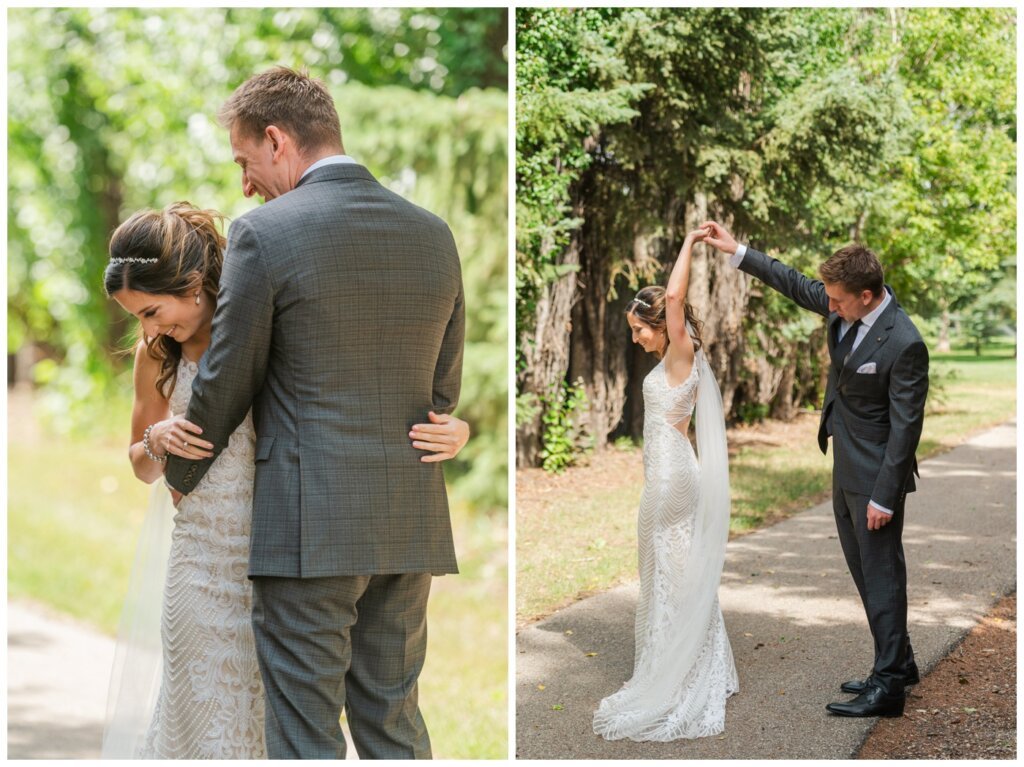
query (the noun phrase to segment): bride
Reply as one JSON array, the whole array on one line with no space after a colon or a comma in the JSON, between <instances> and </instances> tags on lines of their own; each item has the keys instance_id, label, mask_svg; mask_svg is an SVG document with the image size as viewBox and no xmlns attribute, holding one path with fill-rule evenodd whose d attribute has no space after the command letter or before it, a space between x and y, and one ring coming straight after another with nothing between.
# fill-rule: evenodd
<instances>
[{"instance_id":1,"label":"bride","mask_svg":"<svg viewBox=\"0 0 1024 767\"><path fill-rule=\"evenodd\" d=\"M234 433L194 492L182 498L176 510L162 482L157 485L142 533L116 649L102 754L104 758L219 759L266 758L264 734L264 696L250 620L252 593L247 571L254 471L255 433L250 413ZM180 201L160 211L137 212L113 233L104 280L106 293L140 321L141 339L136 347L130 457L136 476L149 484L161 479L168 453L210 458L212 445L203 439L201 429L185 419L199 360L209 344L225 242L215 226L221 215ZM429 414L430 423L412 426L413 447L428 451L422 462L454 458L468 438L468 424L453 416Z\"/></svg>"},{"instance_id":2,"label":"bride","mask_svg":"<svg viewBox=\"0 0 1024 767\"><path fill-rule=\"evenodd\" d=\"M635 625L635 654L633 676L619 691L602 700L593 720L593 731L609 740L664 741L713 735L723 731L726 699L739 690L738 677L717 597L729 527L728 460L721 395L701 346L700 325L686 301L692 247L709 234L705 229L688 233L666 288L646 287L628 305L626 311L633 341L660 360L644 381L644 483L638 521L640 592ZM694 416L699 460L686 434Z\"/></svg>"}]
</instances>

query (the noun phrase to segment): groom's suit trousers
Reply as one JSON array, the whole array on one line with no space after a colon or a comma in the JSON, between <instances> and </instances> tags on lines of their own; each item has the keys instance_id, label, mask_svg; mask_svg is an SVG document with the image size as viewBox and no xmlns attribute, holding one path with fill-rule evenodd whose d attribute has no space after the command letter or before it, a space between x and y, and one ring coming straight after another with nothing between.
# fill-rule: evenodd
<instances>
[{"instance_id":1,"label":"groom's suit trousers","mask_svg":"<svg viewBox=\"0 0 1024 767\"><path fill-rule=\"evenodd\" d=\"M875 683L889 694L898 696L904 692L905 681L914 662L907 629L906 565L902 543L902 533L906 495L901 496L890 521L879 529L872 531L867 529L867 507L871 497L833 486L833 506L839 538L847 564L862 601L873 639L875 657L872 674Z\"/></svg>"},{"instance_id":2,"label":"groom's suit trousers","mask_svg":"<svg viewBox=\"0 0 1024 767\"><path fill-rule=\"evenodd\" d=\"M347 745L338 721L344 709L356 750L361 759L431 759L430 739L418 706L417 680L424 663L427 642L426 611L432 575L423 572L394 575L346 576L305 579L254 577L253 627L266 697L266 738L270 759L345 759Z\"/></svg>"}]
</instances>

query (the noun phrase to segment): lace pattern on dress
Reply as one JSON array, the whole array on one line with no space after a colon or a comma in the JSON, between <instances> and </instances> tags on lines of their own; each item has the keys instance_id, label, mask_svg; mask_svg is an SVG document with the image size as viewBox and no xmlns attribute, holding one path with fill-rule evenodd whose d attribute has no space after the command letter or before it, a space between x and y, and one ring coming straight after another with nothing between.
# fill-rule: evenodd
<instances>
[{"instance_id":1,"label":"lace pattern on dress","mask_svg":"<svg viewBox=\"0 0 1024 767\"><path fill-rule=\"evenodd\" d=\"M230 437L229 442L192 493L182 499L176 515L164 595L162 626L164 670L158 703L140 757L167 759L247 759L266 758L264 731L264 694L256 657L251 620L252 590L247 576L254 468L255 434L250 414ZM182 359L169 405L174 415L186 413L198 365Z\"/></svg>"},{"instance_id":2,"label":"lace pattern on dress","mask_svg":"<svg viewBox=\"0 0 1024 767\"><path fill-rule=\"evenodd\" d=\"M643 386L645 405L644 446L644 487L640 505L638 528L640 591L636 614L634 674L621 690L603 700L594 718L594 731L608 739L627 738L640 741L666 741L715 735L724 730L726 698L738 691L738 677L717 598L710 607L710 623L696 627L678 596L685 591L686 565L691 556L695 532L695 514L700 498L700 467L689 439L675 427L693 415L700 378L696 361L688 379L676 386L669 386L662 361L646 378ZM679 673L677 684L669 680L669 699L663 699L666 669L673 669L677 639L682 632L704 631L693 665Z\"/></svg>"}]
</instances>

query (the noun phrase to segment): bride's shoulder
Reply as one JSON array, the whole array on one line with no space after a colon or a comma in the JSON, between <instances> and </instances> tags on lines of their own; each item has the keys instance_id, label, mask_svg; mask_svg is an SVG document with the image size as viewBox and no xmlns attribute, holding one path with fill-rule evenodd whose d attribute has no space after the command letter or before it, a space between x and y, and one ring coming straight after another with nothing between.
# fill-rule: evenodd
<instances>
[{"instance_id":1,"label":"bride's shoulder","mask_svg":"<svg viewBox=\"0 0 1024 767\"><path fill-rule=\"evenodd\" d=\"M151 354L148 340L144 337L135 345L134 356L134 364L133 377L136 396L157 397L161 396L156 386L161 374L162 364L160 359Z\"/></svg>"}]
</instances>

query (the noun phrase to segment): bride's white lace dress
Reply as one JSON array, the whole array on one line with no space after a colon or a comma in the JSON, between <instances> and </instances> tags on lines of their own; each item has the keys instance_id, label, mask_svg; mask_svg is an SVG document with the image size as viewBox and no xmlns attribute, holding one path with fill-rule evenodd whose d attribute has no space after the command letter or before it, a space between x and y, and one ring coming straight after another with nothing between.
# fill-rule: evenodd
<instances>
[{"instance_id":1,"label":"bride's white lace dress","mask_svg":"<svg viewBox=\"0 0 1024 767\"><path fill-rule=\"evenodd\" d=\"M264 693L257 663L251 620L252 589L247 576L254 468L254 430L250 414L231 436L227 448L221 452L193 492L183 498L177 510L164 589L161 634L163 646L163 673L155 711L138 757L161 759L266 759L264 732ZM169 406L175 415L186 413L198 365L185 359L181 360Z\"/></svg>"},{"instance_id":2,"label":"bride's white lace dress","mask_svg":"<svg viewBox=\"0 0 1024 767\"><path fill-rule=\"evenodd\" d=\"M701 352L688 379L677 386L669 386L663 361L645 378L643 387L645 407L644 444L644 487L640 503L638 527L640 594L636 612L634 673L622 689L602 701L594 719L594 731L606 738L645 741L664 741L713 735L724 731L726 698L739 690L738 677L717 597L728 527L727 455L724 451L724 424L711 424L715 418L722 419L720 395ZM698 445L703 457L700 465L685 431L693 415L700 388L701 398L717 399L717 414L709 401L707 411L698 412ZM702 482L702 467L710 473ZM713 440L706 434L713 427ZM700 387L702 375L708 379Z\"/></svg>"}]
</instances>

